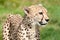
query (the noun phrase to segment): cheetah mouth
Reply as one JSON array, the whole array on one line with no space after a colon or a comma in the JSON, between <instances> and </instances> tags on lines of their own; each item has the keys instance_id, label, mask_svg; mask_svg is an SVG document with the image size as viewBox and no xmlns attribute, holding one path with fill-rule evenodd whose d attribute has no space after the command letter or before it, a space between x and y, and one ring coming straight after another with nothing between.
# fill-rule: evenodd
<instances>
[{"instance_id":1,"label":"cheetah mouth","mask_svg":"<svg viewBox=\"0 0 60 40\"><path fill-rule=\"evenodd\" d=\"M45 23L39 22L40 25L46 25L48 23Z\"/></svg>"}]
</instances>

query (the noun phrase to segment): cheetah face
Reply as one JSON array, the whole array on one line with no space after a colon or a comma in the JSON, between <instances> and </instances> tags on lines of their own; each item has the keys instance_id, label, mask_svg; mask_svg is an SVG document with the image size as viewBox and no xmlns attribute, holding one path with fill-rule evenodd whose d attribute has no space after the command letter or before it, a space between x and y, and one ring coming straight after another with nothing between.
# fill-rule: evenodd
<instances>
[{"instance_id":1,"label":"cheetah face","mask_svg":"<svg viewBox=\"0 0 60 40\"><path fill-rule=\"evenodd\" d=\"M27 15L28 16L35 21L33 22L36 23L38 25L46 25L48 23L49 19L47 15L47 10L41 5L33 5L25 9L25 12Z\"/></svg>"},{"instance_id":2,"label":"cheetah face","mask_svg":"<svg viewBox=\"0 0 60 40\"><path fill-rule=\"evenodd\" d=\"M41 10L36 14L35 15L34 19L38 25L46 25L48 23L49 19L46 13L48 12L45 13L45 12Z\"/></svg>"}]
</instances>

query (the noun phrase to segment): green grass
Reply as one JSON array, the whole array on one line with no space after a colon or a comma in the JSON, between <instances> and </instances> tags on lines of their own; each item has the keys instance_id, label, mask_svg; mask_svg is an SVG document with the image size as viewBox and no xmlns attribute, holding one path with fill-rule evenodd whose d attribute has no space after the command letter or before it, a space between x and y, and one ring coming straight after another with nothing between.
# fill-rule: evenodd
<instances>
[{"instance_id":1,"label":"green grass","mask_svg":"<svg viewBox=\"0 0 60 40\"><path fill-rule=\"evenodd\" d=\"M46 25L46 27L43 28L40 28L40 33L41 35L40 38L41 38L41 40L60 40L60 0L39 0L39 2L37 2L37 3L42 3L44 7L46 7L48 11L48 15L49 15L50 20L49 23ZM0 40L2 40L2 24L3 24L3 22L5 21L6 17L7 14L9 14L9 13L13 13L13 14L21 14L23 17L24 13L23 10L18 8L17 9L9 9L2 6L0 6ZM23 5L22 4L20 4L21 5L21 7L25 5L27 6L27 5L31 5L33 2L28 1L23 3ZM35 3L36 4L36 3Z\"/></svg>"},{"instance_id":2,"label":"green grass","mask_svg":"<svg viewBox=\"0 0 60 40\"><path fill-rule=\"evenodd\" d=\"M41 40L60 40L59 36L60 38L60 27L59 27L56 25L47 25L46 27L41 29L40 34L41 32Z\"/></svg>"}]
</instances>

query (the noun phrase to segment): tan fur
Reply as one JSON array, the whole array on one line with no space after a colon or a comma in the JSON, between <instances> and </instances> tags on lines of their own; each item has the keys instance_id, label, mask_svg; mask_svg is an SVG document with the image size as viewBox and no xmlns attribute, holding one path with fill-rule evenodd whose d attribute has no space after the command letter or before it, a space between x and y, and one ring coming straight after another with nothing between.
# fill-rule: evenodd
<instances>
[{"instance_id":1,"label":"tan fur","mask_svg":"<svg viewBox=\"0 0 60 40\"><path fill-rule=\"evenodd\" d=\"M47 15L47 11L43 6L39 4L40 5L32 5L28 7L24 8L25 15L24 16L24 17L19 16L21 15L12 15L8 16L6 23L3 25L3 36L4 34L3 38L5 38L2 40L40 40L40 38L39 27L42 25L44 25L48 23L48 20L46 22L46 18L47 19L49 19Z\"/></svg>"},{"instance_id":2,"label":"tan fur","mask_svg":"<svg viewBox=\"0 0 60 40\"><path fill-rule=\"evenodd\" d=\"M17 28L18 28L19 24L22 20L23 18L18 14L16 15L10 14L7 19L3 26L3 40L11 40L8 38L14 37L12 36L16 36L12 34L17 33L16 32ZM13 32L14 32L15 33L13 33ZM10 35L10 33L11 33L11 34Z\"/></svg>"}]
</instances>

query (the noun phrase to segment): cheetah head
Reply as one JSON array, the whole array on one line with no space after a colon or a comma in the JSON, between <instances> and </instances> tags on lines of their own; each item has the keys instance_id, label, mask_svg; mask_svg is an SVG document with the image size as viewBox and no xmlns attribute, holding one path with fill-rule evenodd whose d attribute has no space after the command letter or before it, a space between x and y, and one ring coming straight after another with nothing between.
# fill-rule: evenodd
<instances>
[{"instance_id":1,"label":"cheetah head","mask_svg":"<svg viewBox=\"0 0 60 40\"><path fill-rule=\"evenodd\" d=\"M24 11L27 15L29 17L34 20L34 23L40 26L42 25L46 25L48 23L49 19L47 15L47 11L42 5L38 4L39 5L33 5L29 7L26 7L24 10Z\"/></svg>"}]
</instances>

